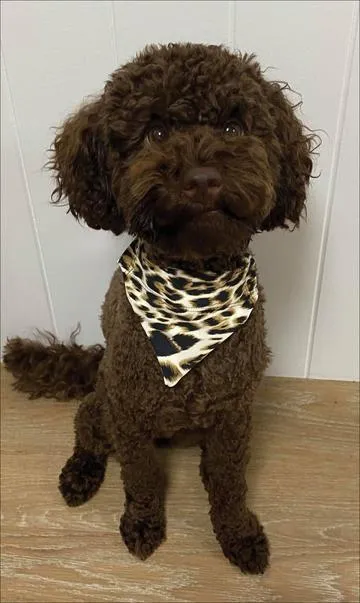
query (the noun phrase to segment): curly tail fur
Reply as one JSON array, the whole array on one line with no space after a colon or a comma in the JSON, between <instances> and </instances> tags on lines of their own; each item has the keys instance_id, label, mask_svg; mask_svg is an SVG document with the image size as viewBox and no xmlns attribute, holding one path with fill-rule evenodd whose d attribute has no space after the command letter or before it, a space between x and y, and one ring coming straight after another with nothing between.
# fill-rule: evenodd
<instances>
[{"instance_id":1,"label":"curly tail fur","mask_svg":"<svg viewBox=\"0 0 360 603\"><path fill-rule=\"evenodd\" d=\"M79 326L72 334L68 344L59 342L55 336L48 332L40 333L39 340L22 339L18 337L9 339L4 348L3 361L7 369L12 373L16 380L14 384L15 389L28 394L31 400L40 397L55 398L59 400L67 400L72 398L81 399L94 390L98 368L105 349L100 345L94 345L86 348L76 343L76 337L80 330Z\"/></svg>"}]
</instances>

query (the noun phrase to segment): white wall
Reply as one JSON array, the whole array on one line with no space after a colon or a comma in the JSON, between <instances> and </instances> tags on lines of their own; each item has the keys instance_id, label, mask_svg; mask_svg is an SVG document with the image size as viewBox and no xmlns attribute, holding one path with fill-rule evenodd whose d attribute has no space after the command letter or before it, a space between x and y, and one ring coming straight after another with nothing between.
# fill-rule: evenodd
<instances>
[{"instance_id":1,"label":"white wall","mask_svg":"<svg viewBox=\"0 0 360 603\"><path fill-rule=\"evenodd\" d=\"M358 210L359 196L358 173L358 27L357 2L347 1L173 1L8 1L2 2L2 204L1 339L17 334L31 336L34 327L50 329L64 339L79 320L83 324L82 341L88 343L102 340L98 318L101 302L117 260L129 240L81 227L62 210L49 205L51 186L48 174L41 169L53 136L52 130L85 96L101 89L108 74L148 42L191 41L221 43L257 54L263 66L277 67L268 71L268 77L289 81L294 89L301 91L304 101L303 118L311 127L326 130L317 169L322 175L313 184L309 200L308 222L296 233L270 233L261 235L254 246L261 275L268 297L267 310L270 342L274 353L270 374L341 379L358 379Z\"/></svg>"}]
</instances>

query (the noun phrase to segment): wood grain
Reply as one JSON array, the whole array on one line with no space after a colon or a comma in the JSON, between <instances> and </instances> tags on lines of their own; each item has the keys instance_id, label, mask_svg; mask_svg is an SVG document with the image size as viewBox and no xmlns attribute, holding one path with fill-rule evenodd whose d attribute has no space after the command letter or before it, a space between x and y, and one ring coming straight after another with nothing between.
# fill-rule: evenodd
<instances>
[{"instance_id":1,"label":"wood grain","mask_svg":"<svg viewBox=\"0 0 360 603\"><path fill-rule=\"evenodd\" d=\"M208 515L207 499L199 478L199 453L197 448L165 451L171 482L167 505L168 527L167 542L145 563L136 560L127 553L118 533L118 523L124 500L117 463L110 461L105 482L97 496L83 507L71 509L64 504L57 490L57 475L72 448L72 421L77 403L61 403L49 400L30 401L11 390L9 374L2 370L2 534L2 568L1 599L4 603L27 602L160 602L164 601L183 602L353 602L359 599L358 432L358 384L287 379L266 379L256 401L251 464L249 470L249 501L264 523L272 545L271 567L263 577L244 577L224 559L213 535Z\"/></svg>"}]
</instances>

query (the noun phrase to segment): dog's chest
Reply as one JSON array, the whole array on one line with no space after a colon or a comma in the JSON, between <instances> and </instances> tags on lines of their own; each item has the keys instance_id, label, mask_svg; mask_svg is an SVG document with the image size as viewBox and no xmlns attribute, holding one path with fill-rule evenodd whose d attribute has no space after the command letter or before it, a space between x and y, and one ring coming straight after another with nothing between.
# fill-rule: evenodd
<instances>
[{"instance_id":1,"label":"dog's chest","mask_svg":"<svg viewBox=\"0 0 360 603\"><path fill-rule=\"evenodd\" d=\"M267 351L263 348L264 338L261 303L254 311L245 325L217 347L192 369L173 387L169 387L165 384L160 366L149 339L128 302L124 289L121 288L116 325L113 335L116 342L112 355L114 380L114 386L121 395L122 402L137 419L149 425L157 436L168 436L181 429L208 428L214 423L218 414L234 405L241 403L242 395L251 374L255 375L263 370Z\"/></svg>"}]
</instances>

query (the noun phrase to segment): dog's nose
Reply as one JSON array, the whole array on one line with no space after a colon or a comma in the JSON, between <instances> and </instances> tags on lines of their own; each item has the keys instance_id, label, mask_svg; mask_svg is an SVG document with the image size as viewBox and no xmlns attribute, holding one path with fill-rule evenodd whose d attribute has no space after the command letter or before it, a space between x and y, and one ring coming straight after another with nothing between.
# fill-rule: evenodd
<instances>
[{"instance_id":1,"label":"dog's nose","mask_svg":"<svg viewBox=\"0 0 360 603\"><path fill-rule=\"evenodd\" d=\"M212 199L216 199L220 192L222 185L222 181L220 173L216 168L206 167L197 167L189 170L185 175L183 186L183 193L190 199L194 198L199 192L205 197L209 197Z\"/></svg>"}]
</instances>

